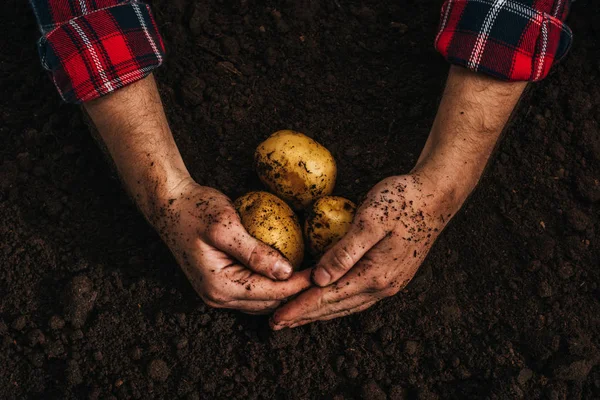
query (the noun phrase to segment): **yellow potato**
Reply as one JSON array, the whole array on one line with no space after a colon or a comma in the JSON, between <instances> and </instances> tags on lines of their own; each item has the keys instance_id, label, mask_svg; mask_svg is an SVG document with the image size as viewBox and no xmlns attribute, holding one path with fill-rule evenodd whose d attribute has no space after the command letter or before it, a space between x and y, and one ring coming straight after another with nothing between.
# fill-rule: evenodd
<instances>
[{"instance_id":1,"label":"yellow potato","mask_svg":"<svg viewBox=\"0 0 600 400\"><path fill-rule=\"evenodd\" d=\"M356 209L356 205L351 201L341 197L333 196L327 196L319 199L315 202L310 210L304 225L304 232L307 239L310 252L314 255L318 256L324 253L344 236L350 228Z\"/></svg>"},{"instance_id":2,"label":"yellow potato","mask_svg":"<svg viewBox=\"0 0 600 400\"><path fill-rule=\"evenodd\" d=\"M255 167L261 181L275 194L289 203L296 209L305 209L317 198L332 194L335 183L337 170L334 158L326 148L302 133L289 130L283 130L274 133L269 138L259 145L255 153Z\"/></svg>"},{"instance_id":3,"label":"yellow potato","mask_svg":"<svg viewBox=\"0 0 600 400\"><path fill-rule=\"evenodd\" d=\"M290 262L296 270L301 265L304 255L304 245L301 228L297 217L291 208L282 200L269 192L250 192L236 200L234 204L240 216L243 225L249 234L281 252Z\"/></svg>"}]
</instances>

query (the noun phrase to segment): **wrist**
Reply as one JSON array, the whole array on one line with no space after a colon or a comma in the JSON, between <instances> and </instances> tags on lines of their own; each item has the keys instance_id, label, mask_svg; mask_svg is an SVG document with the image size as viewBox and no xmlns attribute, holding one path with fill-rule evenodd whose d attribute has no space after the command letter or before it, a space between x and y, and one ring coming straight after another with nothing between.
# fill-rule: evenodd
<instances>
[{"instance_id":1,"label":"wrist","mask_svg":"<svg viewBox=\"0 0 600 400\"><path fill-rule=\"evenodd\" d=\"M181 165L173 165L169 162L149 161L149 168L142 168L138 174L134 174L130 180L125 185L139 208L146 218L152 221L159 209L181 194L182 189L194 181L181 161Z\"/></svg>"},{"instance_id":2,"label":"wrist","mask_svg":"<svg viewBox=\"0 0 600 400\"><path fill-rule=\"evenodd\" d=\"M429 186L435 188L435 193L446 203L450 204L455 211L459 211L458 210L475 187L479 179L480 175L477 168L467 165L457 166L439 164L434 160L425 160L419 163L410 171L411 175L416 176L427 182Z\"/></svg>"}]
</instances>

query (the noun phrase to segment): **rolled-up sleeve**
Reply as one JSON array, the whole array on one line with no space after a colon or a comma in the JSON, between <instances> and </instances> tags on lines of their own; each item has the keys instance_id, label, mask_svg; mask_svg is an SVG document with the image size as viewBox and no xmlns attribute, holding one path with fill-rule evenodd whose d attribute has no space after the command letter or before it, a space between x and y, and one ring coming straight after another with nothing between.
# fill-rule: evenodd
<instances>
[{"instance_id":1,"label":"rolled-up sleeve","mask_svg":"<svg viewBox=\"0 0 600 400\"><path fill-rule=\"evenodd\" d=\"M165 55L164 45L149 6L143 2L128 0L30 0L43 35L38 42L38 48L42 64L49 72L61 96L66 102L79 103L95 99L143 78L163 63Z\"/></svg>"},{"instance_id":2,"label":"rolled-up sleeve","mask_svg":"<svg viewBox=\"0 0 600 400\"><path fill-rule=\"evenodd\" d=\"M439 29L435 42L436 49L451 63L507 81L538 81L546 77L553 66L564 57L570 48L572 41L572 32L564 22L569 10L571 0L445 0L442 9Z\"/></svg>"}]
</instances>

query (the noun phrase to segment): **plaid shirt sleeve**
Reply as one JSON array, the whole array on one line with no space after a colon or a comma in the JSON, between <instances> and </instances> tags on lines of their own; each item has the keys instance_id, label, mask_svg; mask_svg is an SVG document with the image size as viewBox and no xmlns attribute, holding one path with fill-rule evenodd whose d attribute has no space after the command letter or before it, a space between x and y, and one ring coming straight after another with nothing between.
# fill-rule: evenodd
<instances>
[{"instance_id":1,"label":"plaid shirt sleeve","mask_svg":"<svg viewBox=\"0 0 600 400\"><path fill-rule=\"evenodd\" d=\"M164 57L164 45L148 5L136 0L30 0L43 35L37 44L42 64L49 72L62 98L67 102L79 103L95 99L145 77L153 70L162 64Z\"/></svg>"},{"instance_id":2,"label":"plaid shirt sleeve","mask_svg":"<svg viewBox=\"0 0 600 400\"><path fill-rule=\"evenodd\" d=\"M563 22L566 18L571 0L446 0L442 7L440 27L435 42L436 49L451 63L463 66L473 71L484 73L506 81L539 81L547 76L553 64L561 60L570 48L572 40L572 32Z\"/></svg>"}]
</instances>

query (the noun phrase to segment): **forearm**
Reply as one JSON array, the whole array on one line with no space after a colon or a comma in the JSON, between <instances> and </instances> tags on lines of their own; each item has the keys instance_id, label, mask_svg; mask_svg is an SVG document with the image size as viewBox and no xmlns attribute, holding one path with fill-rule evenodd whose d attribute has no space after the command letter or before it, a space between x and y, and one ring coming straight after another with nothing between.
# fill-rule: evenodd
<instances>
[{"instance_id":1,"label":"forearm","mask_svg":"<svg viewBox=\"0 0 600 400\"><path fill-rule=\"evenodd\" d=\"M144 214L149 217L153 205L159 198L167 196L170 191L185 179L189 178L189 174L185 166L170 130L153 76L149 76L101 98L85 103L85 108L93 121L115 164L126 187Z\"/></svg>"},{"instance_id":2,"label":"forearm","mask_svg":"<svg viewBox=\"0 0 600 400\"><path fill-rule=\"evenodd\" d=\"M443 97L429 137L413 171L421 173L434 180L442 189L450 191L459 199L464 200L476 185L511 114L526 86L527 82L503 82L487 76L474 73L460 67L452 66L450 71Z\"/></svg>"}]
</instances>

